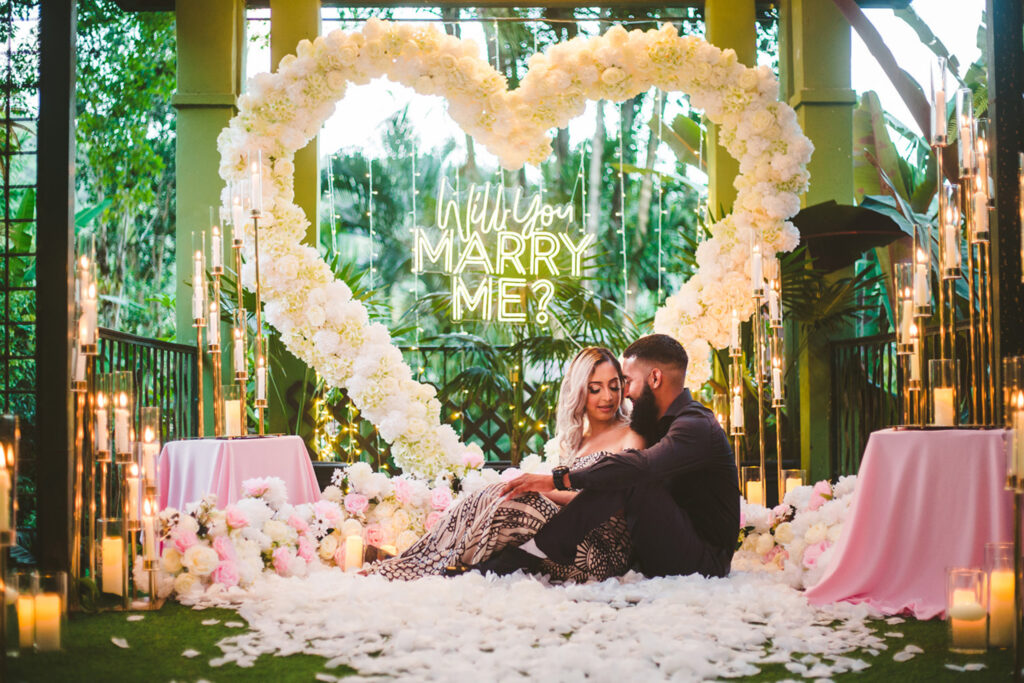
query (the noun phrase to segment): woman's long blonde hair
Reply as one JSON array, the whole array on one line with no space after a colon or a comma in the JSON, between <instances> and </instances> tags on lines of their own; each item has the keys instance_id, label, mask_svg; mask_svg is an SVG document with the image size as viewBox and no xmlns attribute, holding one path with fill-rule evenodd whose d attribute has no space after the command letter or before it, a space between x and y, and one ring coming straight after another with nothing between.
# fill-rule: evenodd
<instances>
[{"instance_id":1,"label":"woman's long blonde hair","mask_svg":"<svg viewBox=\"0 0 1024 683\"><path fill-rule=\"evenodd\" d=\"M556 420L556 437L559 441L560 464L567 465L575 458L589 426L586 410L589 382L596 367L605 362L612 364L618 376L622 376L620 363L611 351L603 347L586 347L580 351L570 364L565 374L561 385ZM617 420L624 421L628 419L622 399L622 392L620 388L620 401L616 414Z\"/></svg>"}]
</instances>

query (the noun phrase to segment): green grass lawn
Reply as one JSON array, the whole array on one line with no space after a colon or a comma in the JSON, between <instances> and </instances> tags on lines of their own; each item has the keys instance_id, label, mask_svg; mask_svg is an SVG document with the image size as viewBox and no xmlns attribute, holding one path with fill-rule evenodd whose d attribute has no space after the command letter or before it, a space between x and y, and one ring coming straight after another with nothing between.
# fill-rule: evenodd
<instances>
[{"instance_id":1,"label":"green grass lawn","mask_svg":"<svg viewBox=\"0 0 1024 683\"><path fill-rule=\"evenodd\" d=\"M342 676L344 669L325 670L323 658L305 655L282 657L262 656L254 668L242 669L231 663L211 668L209 661L222 654L215 642L241 630L223 625L228 621L242 621L235 611L220 609L196 611L169 601L159 612L147 613L142 621L128 622L126 613L76 614L71 615L64 651L57 653L29 654L7 659L5 681L191 681L204 679L216 682L242 680L291 681L312 681L318 671ZM872 665L866 671L842 675L839 680L874 681L1009 680L1012 668L1012 652L994 651L982 656L955 655L948 652L946 624L941 621L908 621L895 627L880 621L874 625L879 633L902 632L904 638L887 638L889 649L876 657L862 655ZM765 666L760 675L745 680L772 681L796 677L780 665ZM925 652L905 663L893 662L893 655L912 642ZM961 673L945 668L946 663L962 664L981 661L988 667L982 671ZM112 643L111 637L125 638L130 646L123 650ZM182 657L189 648L201 653L193 658ZM203 626L202 620L220 619L217 625Z\"/></svg>"}]
</instances>

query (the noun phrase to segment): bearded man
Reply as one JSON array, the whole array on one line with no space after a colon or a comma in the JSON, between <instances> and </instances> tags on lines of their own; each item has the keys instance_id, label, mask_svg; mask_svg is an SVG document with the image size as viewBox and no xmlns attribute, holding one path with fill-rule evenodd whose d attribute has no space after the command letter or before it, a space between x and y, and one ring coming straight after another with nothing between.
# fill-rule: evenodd
<instances>
[{"instance_id":1,"label":"bearded man","mask_svg":"<svg viewBox=\"0 0 1024 683\"><path fill-rule=\"evenodd\" d=\"M619 512L626 519L632 541L635 561L646 576L701 574L720 578L728 574L739 531L740 495L737 483L737 472L728 438L711 411L693 399L684 382L689 357L681 345L669 335L655 334L638 339L624 351L622 368L625 393L633 402L632 427L653 445L645 449L608 454L590 467L570 473L566 468L555 468L552 475L524 474L506 484L505 495L511 499L530 491L581 490L527 544L508 548L475 568L504 575L520 569L538 573L544 557L565 565L576 561L577 548L588 532Z\"/></svg>"}]
</instances>

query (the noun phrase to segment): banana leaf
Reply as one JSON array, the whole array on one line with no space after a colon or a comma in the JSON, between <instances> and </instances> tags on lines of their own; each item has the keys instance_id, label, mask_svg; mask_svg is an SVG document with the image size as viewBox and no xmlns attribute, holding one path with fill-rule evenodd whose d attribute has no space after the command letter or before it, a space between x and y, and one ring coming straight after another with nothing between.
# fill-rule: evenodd
<instances>
[{"instance_id":1,"label":"banana leaf","mask_svg":"<svg viewBox=\"0 0 1024 683\"><path fill-rule=\"evenodd\" d=\"M654 134L659 136L662 141L666 142L676 155L681 164L694 166L700 170L706 172L706 157L700 153L704 131L700 124L688 117L680 114L667 127L656 111L647 124Z\"/></svg>"}]
</instances>

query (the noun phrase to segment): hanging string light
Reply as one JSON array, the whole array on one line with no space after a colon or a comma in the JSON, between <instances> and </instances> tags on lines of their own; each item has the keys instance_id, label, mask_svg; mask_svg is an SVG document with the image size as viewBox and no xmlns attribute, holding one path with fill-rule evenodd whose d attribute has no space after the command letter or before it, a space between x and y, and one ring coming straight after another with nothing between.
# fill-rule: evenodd
<instances>
[{"instance_id":1,"label":"hanging string light","mask_svg":"<svg viewBox=\"0 0 1024 683\"><path fill-rule=\"evenodd\" d=\"M328 192L330 212L331 248L335 256L338 252L337 235L337 218L335 204L335 194L333 180L334 155L328 155L327 175L328 185Z\"/></svg>"},{"instance_id":2,"label":"hanging string light","mask_svg":"<svg viewBox=\"0 0 1024 683\"><path fill-rule=\"evenodd\" d=\"M623 103L619 103L619 112L618 140L619 152L619 185L620 203L618 214L620 218L620 227L619 232L621 236L622 278L623 284L623 295L628 297L629 292L628 281L628 263L625 207L625 191L624 168L625 163L623 126L624 122L623 113Z\"/></svg>"},{"instance_id":3,"label":"hanging string light","mask_svg":"<svg viewBox=\"0 0 1024 683\"><path fill-rule=\"evenodd\" d=\"M504 76L505 75L502 69L500 56L499 21L493 21L494 39L494 48L495 62L494 69ZM498 170L501 188L505 188L505 180L504 167L499 163Z\"/></svg>"},{"instance_id":4,"label":"hanging string light","mask_svg":"<svg viewBox=\"0 0 1024 683\"><path fill-rule=\"evenodd\" d=\"M419 271L414 268L414 283L411 291L413 295L414 327L414 340L415 345L412 350L418 352L420 348L421 334L422 330L419 312L418 302L420 295L420 286L421 280ZM418 192L417 185L417 178L419 174L416 164L416 152L414 146L411 153L411 194L410 201L411 205L410 214L411 223L410 230L415 240L416 221L417 217L416 206ZM421 380L424 368L421 362L417 370L417 378Z\"/></svg>"},{"instance_id":5,"label":"hanging string light","mask_svg":"<svg viewBox=\"0 0 1024 683\"><path fill-rule=\"evenodd\" d=\"M375 244L374 223L374 196L377 192L374 188L373 165L373 159L368 160L368 169L367 176L369 183L368 210L367 212L369 235L369 261L370 287L371 291L375 289L375 273L376 273L374 248Z\"/></svg>"},{"instance_id":6,"label":"hanging string light","mask_svg":"<svg viewBox=\"0 0 1024 683\"><path fill-rule=\"evenodd\" d=\"M589 223L589 219L587 193L587 180L585 175L586 169L587 147L581 145L581 159L577 178L577 182L581 190L581 199L582 205L580 229L581 234L585 234ZM588 141L588 145L593 143Z\"/></svg>"},{"instance_id":7,"label":"hanging string light","mask_svg":"<svg viewBox=\"0 0 1024 683\"><path fill-rule=\"evenodd\" d=\"M665 213L663 202L663 179L659 174L655 174L655 179L657 183L657 222L656 226L657 242L657 302L659 306L662 304L664 292L663 281L664 268L663 263L663 220ZM658 140L659 144L663 137L664 99L664 91L658 89L657 94L658 122ZM657 147L656 145L652 167L657 164Z\"/></svg>"}]
</instances>

